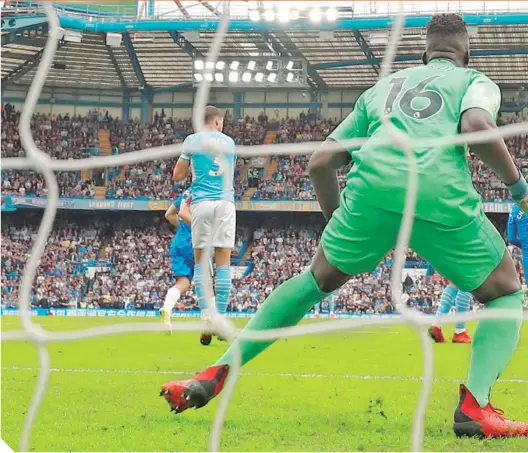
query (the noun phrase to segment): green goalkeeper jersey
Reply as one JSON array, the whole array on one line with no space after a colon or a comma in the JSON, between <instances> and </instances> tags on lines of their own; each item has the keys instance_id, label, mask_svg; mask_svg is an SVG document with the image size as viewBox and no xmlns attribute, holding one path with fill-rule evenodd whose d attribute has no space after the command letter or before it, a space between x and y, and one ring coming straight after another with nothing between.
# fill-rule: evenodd
<instances>
[{"instance_id":1,"label":"green goalkeeper jersey","mask_svg":"<svg viewBox=\"0 0 528 453\"><path fill-rule=\"evenodd\" d=\"M345 200L360 199L363 203L379 207L392 212L403 213L409 173L409 161L404 152L393 144L386 126L382 124L382 115L387 115L391 123L406 134L418 145L413 148L418 172L417 218L449 226L465 225L478 215L481 208L481 198L474 188L466 157L468 149L466 145L438 146L420 146L420 140L450 137L459 133L461 114L469 108L480 108L489 112L495 121L501 98L499 87L483 74L473 69L458 67L448 60L437 59L424 66L406 69L395 73L383 79L360 96L353 111L331 134L330 138L339 142L358 137L370 137L360 149L349 149L354 165L347 178L347 184L343 195Z\"/></svg>"}]
</instances>

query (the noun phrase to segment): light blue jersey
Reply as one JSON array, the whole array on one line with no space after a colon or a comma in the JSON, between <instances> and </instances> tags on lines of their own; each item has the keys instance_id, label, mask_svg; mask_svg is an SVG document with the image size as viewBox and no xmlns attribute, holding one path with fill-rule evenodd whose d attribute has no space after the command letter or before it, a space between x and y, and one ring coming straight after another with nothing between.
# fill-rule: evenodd
<instances>
[{"instance_id":1,"label":"light blue jersey","mask_svg":"<svg viewBox=\"0 0 528 453\"><path fill-rule=\"evenodd\" d=\"M523 212L517 205L514 205L510 214L508 221L507 230L508 242L522 249L523 265L525 279L528 278L527 270L528 272L528 215Z\"/></svg>"},{"instance_id":2,"label":"light blue jersey","mask_svg":"<svg viewBox=\"0 0 528 453\"><path fill-rule=\"evenodd\" d=\"M225 200L234 202L234 190L233 183L236 160L236 148L233 139L220 132L214 131L207 131L189 135L184 142L184 151L180 158L191 162L193 177L193 182L191 187L192 201L192 205L205 200ZM220 153L215 155L208 153L205 148L207 141L212 141L217 143L221 148L225 150L225 154ZM227 178L227 184L225 183L224 178Z\"/></svg>"}]
</instances>

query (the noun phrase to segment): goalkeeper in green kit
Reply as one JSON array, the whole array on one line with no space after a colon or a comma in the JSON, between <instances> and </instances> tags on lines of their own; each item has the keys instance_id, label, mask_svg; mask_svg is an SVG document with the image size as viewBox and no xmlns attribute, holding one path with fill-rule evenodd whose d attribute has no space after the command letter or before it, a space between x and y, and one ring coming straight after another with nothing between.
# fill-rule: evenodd
<instances>
[{"instance_id":1,"label":"goalkeeper in green kit","mask_svg":"<svg viewBox=\"0 0 528 453\"><path fill-rule=\"evenodd\" d=\"M353 275L373 271L384 256L395 246L403 213L409 173L409 164L404 152L391 142L390 133L382 121L383 116L415 142L453 136L459 133L482 132L496 129L495 120L500 104L500 90L492 81L478 71L469 68L469 40L465 23L457 14L434 15L427 28L427 43L423 66L402 70L383 79L360 96L353 111L328 138L327 142L343 143L355 137L369 137L361 148L330 151L324 145L310 158L309 171L320 206L328 222L310 269L284 283L271 294L247 325L246 329L263 330L298 324L309 309L345 283ZM467 146L452 145L443 147L427 146L413 148L417 163L418 189L415 219L410 246L442 275L463 291L468 291L489 310L509 310L515 318L482 320L475 331L467 385L460 385L460 402L454 414L454 430L457 436L501 437L528 436L528 424L507 419L489 401L491 389L509 361L518 343L523 312L523 295L514 264L502 237L485 216L480 196L474 189L466 158ZM177 414L191 407L202 407L221 391L233 360L233 346L213 365L190 380L165 383L160 391ZM471 151L499 176L523 211L528 212L528 185L513 161L501 137L473 146ZM244 365L273 343L246 340L242 335L235 341L241 352ZM340 195L336 171L352 161L354 165L347 178L346 187Z\"/></svg>"}]
</instances>

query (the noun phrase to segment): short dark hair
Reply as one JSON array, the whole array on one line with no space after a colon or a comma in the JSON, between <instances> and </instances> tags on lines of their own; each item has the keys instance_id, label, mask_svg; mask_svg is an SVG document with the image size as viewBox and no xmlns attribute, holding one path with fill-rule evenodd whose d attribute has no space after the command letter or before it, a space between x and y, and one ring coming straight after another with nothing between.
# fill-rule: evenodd
<instances>
[{"instance_id":1,"label":"short dark hair","mask_svg":"<svg viewBox=\"0 0 528 453\"><path fill-rule=\"evenodd\" d=\"M435 14L427 25L427 38L448 38L457 35L468 35L466 23L460 15L452 13L446 13L442 14Z\"/></svg>"},{"instance_id":2,"label":"short dark hair","mask_svg":"<svg viewBox=\"0 0 528 453\"><path fill-rule=\"evenodd\" d=\"M204 120L205 124L208 124L217 118L223 118L223 114L222 113L217 107L209 105L210 106L206 106L204 114Z\"/></svg>"}]
</instances>

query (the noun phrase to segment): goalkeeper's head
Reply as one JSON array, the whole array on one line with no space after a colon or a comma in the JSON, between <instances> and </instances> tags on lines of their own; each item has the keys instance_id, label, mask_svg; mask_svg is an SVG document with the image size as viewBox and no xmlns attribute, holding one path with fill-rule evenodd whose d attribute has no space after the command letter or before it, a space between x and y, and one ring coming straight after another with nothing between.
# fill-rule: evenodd
<instances>
[{"instance_id":1,"label":"goalkeeper's head","mask_svg":"<svg viewBox=\"0 0 528 453\"><path fill-rule=\"evenodd\" d=\"M460 15L449 13L451 14L440 14L434 15L427 26L426 45L426 50L423 56L424 65L435 59L447 59L453 61L457 66L466 67L469 63L469 37L465 22Z\"/></svg>"}]
</instances>

